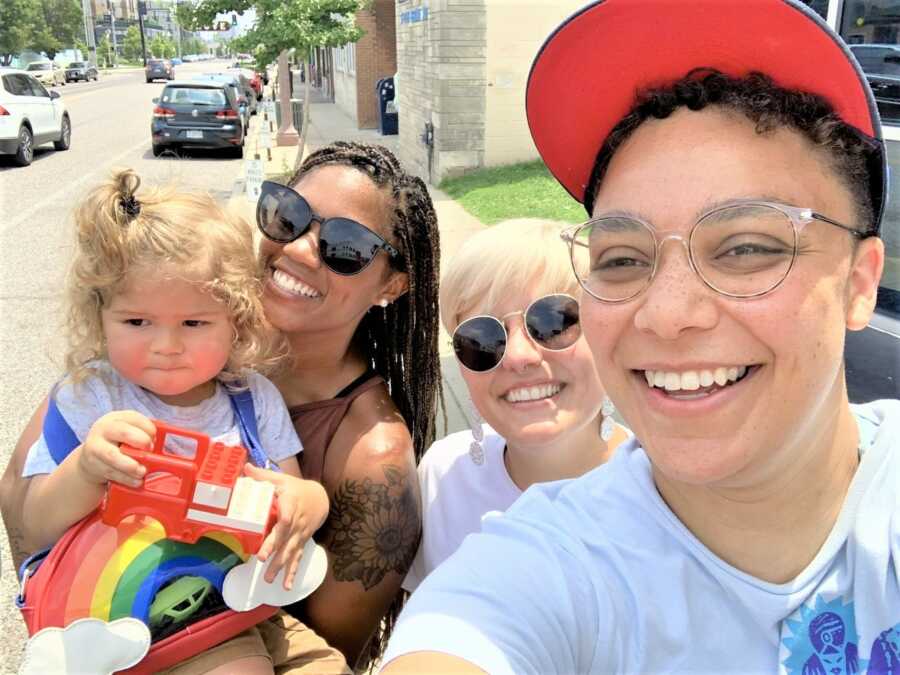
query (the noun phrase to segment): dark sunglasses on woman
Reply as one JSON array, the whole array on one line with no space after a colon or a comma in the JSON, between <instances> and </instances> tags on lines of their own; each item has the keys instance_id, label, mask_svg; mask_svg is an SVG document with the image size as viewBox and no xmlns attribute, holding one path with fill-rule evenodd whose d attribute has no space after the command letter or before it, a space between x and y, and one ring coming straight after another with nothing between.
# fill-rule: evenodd
<instances>
[{"instance_id":1,"label":"dark sunglasses on woman","mask_svg":"<svg viewBox=\"0 0 900 675\"><path fill-rule=\"evenodd\" d=\"M578 301L567 294L550 294L534 300L526 309L510 313L498 318L488 315L480 315L469 318L458 325L453 333L452 341L455 354L460 363L469 370L481 373L489 372L501 364L509 337L504 323L511 317L522 313L527 336L538 346L548 351L562 351L572 346L581 335Z\"/></svg>"},{"instance_id":2,"label":"dark sunglasses on woman","mask_svg":"<svg viewBox=\"0 0 900 675\"><path fill-rule=\"evenodd\" d=\"M310 205L302 196L289 187L265 180L262 184L256 212L258 226L263 235L275 242L286 244L296 240L308 232L313 222L319 222L319 252L322 262L336 274L350 276L362 272L372 261L380 250L385 251L395 269L402 269L402 258L398 250L389 244L380 236L365 226L351 219L338 217L325 219L315 214Z\"/></svg>"}]
</instances>

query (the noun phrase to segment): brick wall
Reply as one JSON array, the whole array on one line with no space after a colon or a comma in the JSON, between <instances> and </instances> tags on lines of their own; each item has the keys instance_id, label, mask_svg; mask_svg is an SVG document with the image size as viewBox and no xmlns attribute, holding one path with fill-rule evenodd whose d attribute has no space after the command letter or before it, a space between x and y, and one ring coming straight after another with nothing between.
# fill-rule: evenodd
<instances>
[{"instance_id":1,"label":"brick wall","mask_svg":"<svg viewBox=\"0 0 900 675\"><path fill-rule=\"evenodd\" d=\"M359 26L366 32L356 46L356 115L358 128L376 128L378 124L378 103L375 88L376 82L383 77L393 76L397 68L394 0L375 0L369 9L358 13L356 18Z\"/></svg>"}]
</instances>

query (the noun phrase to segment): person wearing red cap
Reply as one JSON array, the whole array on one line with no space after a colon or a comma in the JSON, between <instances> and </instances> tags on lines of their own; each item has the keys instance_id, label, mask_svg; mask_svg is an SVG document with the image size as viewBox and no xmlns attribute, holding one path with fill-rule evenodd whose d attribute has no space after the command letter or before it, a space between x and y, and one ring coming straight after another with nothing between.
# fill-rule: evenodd
<instances>
[{"instance_id":1,"label":"person wearing red cap","mask_svg":"<svg viewBox=\"0 0 900 675\"><path fill-rule=\"evenodd\" d=\"M636 435L604 465L573 481L532 486L504 515L494 515L414 592L387 647L384 672L595 673L895 673L900 662L900 406L898 400L849 405L843 365L844 334L867 326L885 259L878 228L886 202L886 159L875 102L861 70L843 42L809 9L795 0L600 0L573 15L548 38L532 65L525 102L535 146L553 174L587 209L590 220L564 233L573 257L588 252L589 268L576 274L582 289L581 325L608 393Z\"/></svg>"}]
</instances>

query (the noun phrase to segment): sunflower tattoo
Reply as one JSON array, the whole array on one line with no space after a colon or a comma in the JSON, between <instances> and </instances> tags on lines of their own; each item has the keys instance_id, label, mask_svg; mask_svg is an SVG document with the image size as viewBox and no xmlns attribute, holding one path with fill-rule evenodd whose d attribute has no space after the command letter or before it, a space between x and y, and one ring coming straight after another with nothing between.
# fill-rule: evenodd
<instances>
[{"instance_id":1,"label":"sunflower tattoo","mask_svg":"<svg viewBox=\"0 0 900 675\"><path fill-rule=\"evenodd\" d=\"M360 581L366 590L375 586L391 571L405 575L412 563L418 546L421 530L421 523L416 495L412 487L408 485L404 472L396 466L382 466L387 483L376 483L367 478L362 481L346 480L338 486L331 504L331 511L326 528L325 542L332 555L335 578L341 581Z\"/></svg>"}]
</instances>

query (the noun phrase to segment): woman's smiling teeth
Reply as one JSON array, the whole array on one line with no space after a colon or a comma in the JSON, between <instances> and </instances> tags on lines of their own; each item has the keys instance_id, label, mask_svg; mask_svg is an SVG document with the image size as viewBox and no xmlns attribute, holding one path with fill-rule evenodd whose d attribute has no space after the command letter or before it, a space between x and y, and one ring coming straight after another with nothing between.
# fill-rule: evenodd
<instances>
[{"instance_id":1,"label":"woman's smiling teeth","mask_svg":"<svg viewBox=\"0 0 900 675\"><path fill-rule=\"evenodd\" d=\"M563 387L559 384L547 384L535 386L516 388L509 391L502 397L507 401L513 403L545 399L556 395Z\"/></svg>"},{"instance_id":2,"label":"woman's smiling teeth","mask_svg":"<svg viewBox=\"0 0 900 675\"><path fill-rule=\"evenodd\" d=\"M278 269L273 269L272 278L276 286L280 289L290 294L299 295L310 298L317 298L321 296L320 292L296 278Z\"/></svg>"},{"instance_id":3,"label":"woman's smiling teeth","mask_svg":"<svg viewBox=\"0 0 900 675\"><path fill-rule=\"evenodd\" d=\"M717 385L719 387L724 387L738 381L748 373L748 366L730 367L723 366L710 370L694 370L681 372L645 370L644 375L649 386L663 389L667 392L688 391L696 391Z\"/></svg>"}]
</instances>

